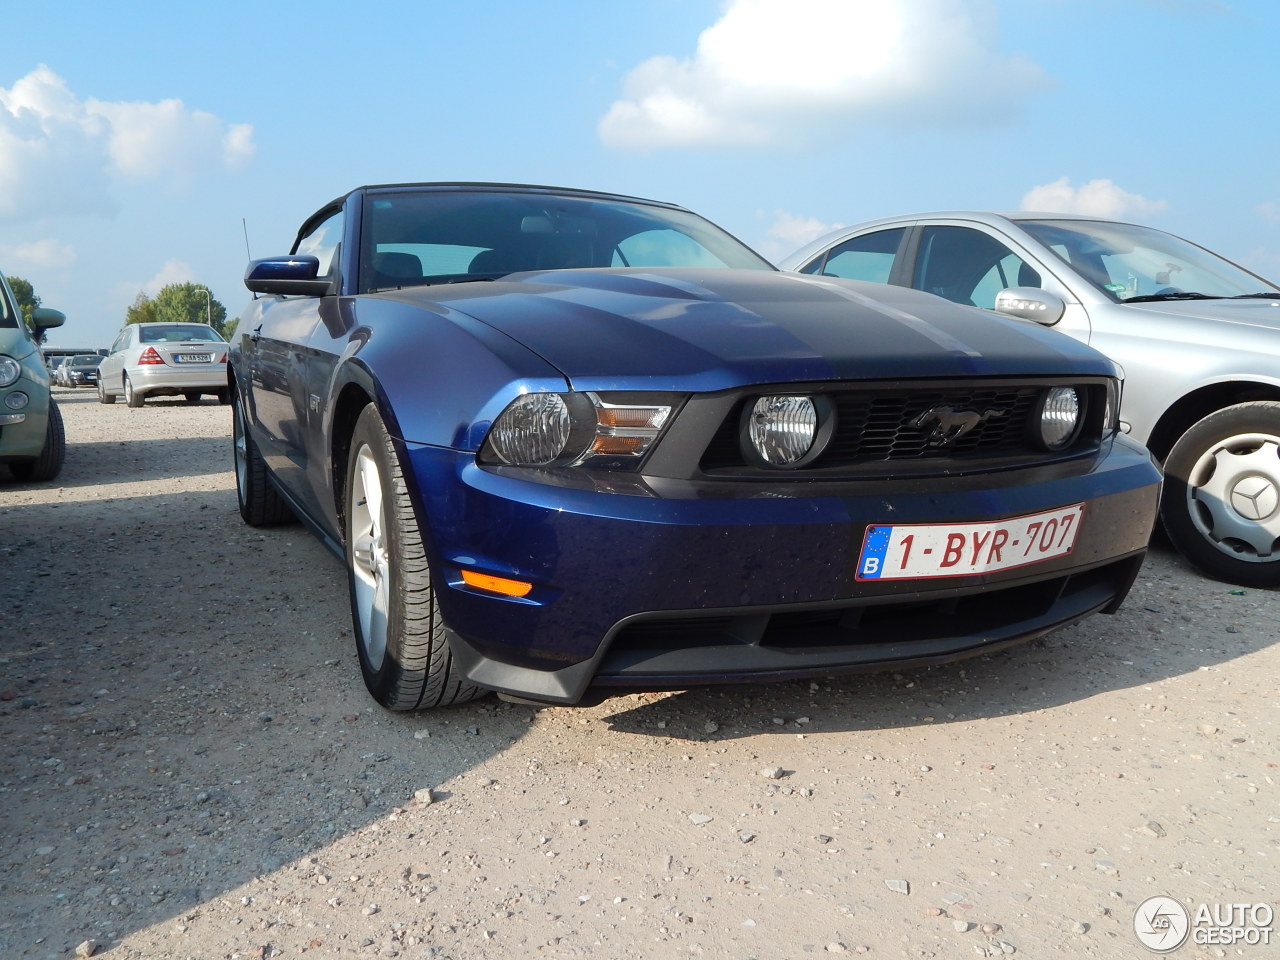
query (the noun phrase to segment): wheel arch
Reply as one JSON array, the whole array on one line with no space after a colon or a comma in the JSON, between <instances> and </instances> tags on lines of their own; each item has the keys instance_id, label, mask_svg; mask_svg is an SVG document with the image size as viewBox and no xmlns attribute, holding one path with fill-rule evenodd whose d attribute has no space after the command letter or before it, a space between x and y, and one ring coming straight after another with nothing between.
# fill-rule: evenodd
<instances>
[{"instance_id":1,"label":"wheel arch","mask_svg":"<svg viewBox=\"0 0 1280 960\"><path fill-rule=\"evenodd\" d=\"M1280 385L1251 381L1227 381L1203 386L1183 396L1168 408L1160 417L1147 440L1148 449L1161 461L1165 459L1178 439L1197 422L1215 411L1240 403L1255 401L1280 401Z\"/></svg>"},{"instance_id":2,"label":"wheel arch","mask_svg":"<svg viewBox=\"0 0 1280 960\"><path fill-rule=\"evenodd\" d=\"M330 458L331 470L330 487L339 535L345 530L345 512L344 493L346 486L351 440L357 421L363 409L375 400L372 394L362 383L348 382L341 389L332 406L330 433Z\"/></svg>"}]
</instances>

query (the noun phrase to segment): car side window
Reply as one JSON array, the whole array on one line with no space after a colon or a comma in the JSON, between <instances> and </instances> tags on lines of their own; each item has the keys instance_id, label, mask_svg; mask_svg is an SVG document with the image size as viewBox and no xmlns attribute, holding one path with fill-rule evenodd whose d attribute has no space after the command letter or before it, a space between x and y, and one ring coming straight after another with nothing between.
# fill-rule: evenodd
<instances>
[{"instance_id":1,"label":"car side window","mask_svg":"<svg viewBox=\"0 0 1280 960\"><path fill-rule=\"evenodd\" d=\"M828 251L825 260L819 258L802 268L801 272L818 274L848 279L887 283L893 267L895 257L907 228L895 228L854 237Z\"/></svg>"},{"instance_id":2,"label":"car side window","mask_svg":"<svg viewBox=\"0 0 1280 960\"><path fill-rule=\"evenodd\" d=\"M316 256L319 261L318 277L323 278L332 276L336 268L337 259L336 255L342 235L342 211L337 212L323 221L307 234L299 239L293 252L297 254L307 254Z\"/></svg>"},{"instance_id":3,"label":"car side window","mask_svg":"<svg viewBox=\"0 0 1280 960\"><path fill-rule=\"evenodd\" d=\"M970 228L949 226L926 226L922 230L912 283L914 288L935 294L957 303L994 309L996 294L1003 289L1016 286L1041 287L1041 276L1035 269L1001 242L987 234Z\"/></svg>"}]
</instances>

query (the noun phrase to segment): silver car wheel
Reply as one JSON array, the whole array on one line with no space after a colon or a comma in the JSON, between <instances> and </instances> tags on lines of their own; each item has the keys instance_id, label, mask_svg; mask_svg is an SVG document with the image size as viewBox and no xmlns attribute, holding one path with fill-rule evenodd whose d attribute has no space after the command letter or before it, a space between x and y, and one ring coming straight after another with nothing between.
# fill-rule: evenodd
<instances>
[{"instance_id":1,"label":"silver car wheel","mask_svg":"<svg viewBox=\"0 0 1280 960\"><path fill-rule=\"evenodd\" d=\"M1192 521L1205 538L1219 550L1233 559L1261 563L1277 560L1277 543L1280 539L1280 437L1265 434L1249 433L1228 437L1203 452L1189 471L1186 493L1188 508Z\"/></svg>"},{"instance_id":2,"label":"silver car wheel","mask_svg":"<svg viewBox=\"0 0 1280 960\"><path fill-rule=\"evenodd\" d=\"M369 447L363 444L356 454L355 469L350 488L349 512L351 535L351 561L356 615L360 625L359 636L368 663L375 669L380 668L386 655L390 596L390 567L387 544L383 481L377 464Z\"/></svg>"},{"instance_id":3,"label":"silver car wheel","mask_svg":"<svg viewBox=\"0 0 1280 960\"><path fill-rule=\"evenodd\" d=\"M248 455L244 415L241 406L238 402L233 408L233 455L237 484L237 494L242 506L246 501L246 493L249 481L248 470Z\"/></svg>"}]
</instances>

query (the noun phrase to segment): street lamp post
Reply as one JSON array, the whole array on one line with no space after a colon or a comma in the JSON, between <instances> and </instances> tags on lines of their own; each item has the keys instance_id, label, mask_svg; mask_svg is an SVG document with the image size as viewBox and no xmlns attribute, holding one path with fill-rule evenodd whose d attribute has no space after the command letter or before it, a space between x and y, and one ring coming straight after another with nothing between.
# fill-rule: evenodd
<instances>
[{"instance_id":1,"label":"street lamp post","mask_svg":"<svg viewBox=\"0 0 1280 960\"><path fill-rule=\"evenodd\" d=\"M212 326L211 311L211 293L207 288L201 287L197 287L196 289L198 293L202 293L206 297L207 313L207 321L209 326Z\"/></svg>"}]
</instances>

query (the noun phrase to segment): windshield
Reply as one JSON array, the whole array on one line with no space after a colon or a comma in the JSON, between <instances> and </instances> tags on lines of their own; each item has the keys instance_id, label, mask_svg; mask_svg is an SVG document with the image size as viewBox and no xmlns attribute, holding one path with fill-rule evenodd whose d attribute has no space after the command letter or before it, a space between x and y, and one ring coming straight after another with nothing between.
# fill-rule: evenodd
<instances>
[{"instance_id":1,"label":"windshield","mask_svg":"<svg viewBox=\"0 0 1280 960\"><path fill-rule=\"evenodd\" d=\"M1145 299L1221 298L1242 297L1258 294L1280 294L1279 287L1204 249L1175 236L1141 226L1105 221L1053 220L1024 220L1018 224L1066 262L1087 281L1117 303Z\"/></svg>"},{"instance_id":2,"label":"windshield","mask_svg":"<svg viewBox=\"0 0 1280 960\"><path fill-rule=\"evenodd\" d=\"M518 271L604 267L723 267L769 270L773 267L740 242L711 223L687 211L642 202L541 193L486 191L392 191L371 194L364 204L360 292L408 285L497 278Z\"/></svg>"},{"instance_id":3,"label":"windshield","mask_svg":"<svg viewBox=\"0 0 1280 960\"><path fill-rule=\"evenodd\" d=\"M143 343L200 341L223 342L221 337L209 326L198 324L151 324L140 328L139 341Z\"/></svg>"},{"instance_id":4,"label":"windshield","mask_svg":"<svg viewBox=\"0 0 1280 960\"><path fill-rule=\"evenodd\" d=\"M95 366L101 363L102 357L95 355L77 355L70 360L70 365L77 366Z\"/></svg>"}]
</instances>

